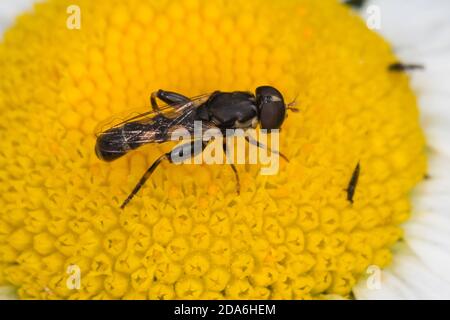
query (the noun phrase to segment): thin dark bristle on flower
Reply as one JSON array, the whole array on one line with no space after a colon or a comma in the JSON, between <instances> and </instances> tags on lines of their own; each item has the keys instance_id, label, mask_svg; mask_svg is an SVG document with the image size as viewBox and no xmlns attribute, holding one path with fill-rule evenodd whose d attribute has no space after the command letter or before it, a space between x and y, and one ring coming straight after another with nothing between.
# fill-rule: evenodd
<instances>
[{"instance_id":1,"label":"thin dark bristle on flower","mask_svg":"<svg viewBox=\"0 0 450 320\"><path fill-rule=\"evenodd\" d=\"M344 3L355 8L359 9L363 7L366 1L367 0L348 0L344 1Z\"/></svg>"},{"instance_id":2,"label":"thin dark bristle on flower","mask_svg":"<svg viewBox=\"0 0 450 320\"><path fill-rule=\"evenodd\" d=\"M416 70L424 70L425 68L425 66L420 64L407 64L399 62L397 62L390 65L389 64L388 70L392 72L400 72Z\"/></svg>"}]
</instances>

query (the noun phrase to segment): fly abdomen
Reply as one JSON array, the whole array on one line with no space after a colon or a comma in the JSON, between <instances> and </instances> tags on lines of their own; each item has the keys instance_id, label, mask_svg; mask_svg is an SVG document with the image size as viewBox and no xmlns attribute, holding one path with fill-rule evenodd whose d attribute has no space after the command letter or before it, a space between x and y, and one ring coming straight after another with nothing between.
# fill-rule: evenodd
<instances>
[{"instance_id":1,"label":"fly abdomen","mask_svg":"<svg viewBox=\"0 0 450 320\"><path fill-rule=\"evenodd\" d=\"M151 141L152 131L148 129L148 125L137 122L131 122L123 125L123 126L112 128L100 134L97 139L95 149L97 157L104 161L113 161L123 156L129 152Z\"/></svg>"}]
</instances>

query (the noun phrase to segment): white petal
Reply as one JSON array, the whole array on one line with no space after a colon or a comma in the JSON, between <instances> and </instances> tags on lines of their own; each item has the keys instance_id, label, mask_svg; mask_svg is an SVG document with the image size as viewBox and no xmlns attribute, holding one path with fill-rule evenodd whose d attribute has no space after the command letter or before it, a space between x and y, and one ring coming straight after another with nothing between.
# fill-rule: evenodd
<instances>
[{"instance_id":1,"label":"white petal","mask_svg":"<svg viewBox=\"0 0 450 320\"><path fill-rule=\"evenodd\" d=\"M37 0L12 0L8 1L0 1L0 34L3 34L3 32L7 27L11 25L15 17L26 10L29 10L36 1Z\"/></svg>"},{"instance_id":2,"label":"white petal","mask_svg":"<svg viewBox=\"0 0 450 320\"><path fill-rule=\"evenodd\" d=\"M448 27L448 12L450 12L450 2L446 0L433 0L431 4L429 0L374 0L369 2L369 5L375 5L379 7L381 11L381 28L380 32L392 42L397 49L410 51L411 49L420 50L418 44L439 43L443 39L449 41L443 35L445 31L443 28ZM445 42L441 45L445 48Z\"/></svg>"},{"instance_id":3,"label":"white petal","mask_svg":"<svg viewBox=\"0 0 450 320\"><path fill-rule=\"evenodd\" d=\"M409 239L408 243L413 247L415 252L419 255L426 265L429 270L433 271L434 274L438 275L441 280L441 286L438 291L447 290L450 286L450 278L449 273L450 259L448 250L443 249L443 247L432 243L427 240L415 239ZM446 298L449 299L450 295L447 295Z\"/></svg>"},{"instance_id":4,"label":"white petal","mask_svg":"<svg viewBox=\"0 0 450 320\"><path fill-rule=\"evenodd\" d=\"M380 289L370 289L366 286L365 281L359 281L357 285L354 287L353 292L356 299L361 300L397 300L402 299L413 298L413 292L410 292L406 286L400 282L394 274L388 270L384 270L383 273L381 285Z\"/></svg>"},{"instance_id":5,"label":"white petal","mask_svg":"<svg viewBox=\"0 0 450 320\"><path fill-rule=\"evenodd\" d=\"M402 251L397 253L396 264L394 264L392 269L395 276L407 286L410 290L414 292L414 297L418 299L446 299L450 298L450 287L446 281L437 274L429 270L427 265L413 253L408 250L405 245Z\"/></svg>"},{"instance_id":6,"label":"white petal","mask_svg":"<svg viewBox=\"0 0 450 320\"><path fill-rule=\"evenodd\" d=\"M399 244L394 256L394 261L392 265L382 272L380 289L369 289L365 281L360 281L353 291L357 299L384 299L388 300L407 299L446 299L450 298L450 285L437 274L429 270L427 266L404 244Z\"/></svg>"},{"instance_id":7,"label":"white petal","mask_svg":"<svg viewBox=\"0 0 450 320\"><path fill-rule=\"evenodd\" d=\"M450 143L449 145L450 137L450 132L449 132L445 130L440 130L441 127L435 127L431 126L425 128L426 134L428 141L429 146L433 149L432 150L440 152L444 154L445 156L450 157Z\"/></svg>"}]
</instances>

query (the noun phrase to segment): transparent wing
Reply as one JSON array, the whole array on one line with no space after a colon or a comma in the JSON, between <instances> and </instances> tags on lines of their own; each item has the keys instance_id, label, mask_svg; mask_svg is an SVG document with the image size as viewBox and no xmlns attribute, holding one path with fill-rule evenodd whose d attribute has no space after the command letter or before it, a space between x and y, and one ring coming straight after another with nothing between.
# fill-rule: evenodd
<instances>
[{"instance_id":1,"label":"transparent wing","mask_svg":"<svg viewBox=\"0 0 450 320\"><path fill-rule=\"evenodd\" d=\"M130 116L124 120L120 120L106 126L103 123L103 128L97 131L97 145L101 152L110 154L115 153L123 153L137 148L144 144L151 143L161 143L171 140L171 136L174 130L181 128L185 130L192 135L194 131L195 110L209 98L210 94L206 94L192 98L189 102L170 105L162 107L157 111L150 111ZM201 122L202 130L204 130L215 127L213 123Z\"/></svg>"},{"instance_id":2,"label":"transparent wing","mask_svg":"<svg viewBox=\"0 0 450 320\"><path fill-rule=\"evenodd\" d=\"M153 110L148 107L138 109L130 111L126 111L120 114L117 114L99 123L95 130L95 134L97 137L102 134L106 133L112 129L124 126L126 124L132 122L144 123L150 124L158 121L159 117L157 116L163 116L166 118L175 120L179 117L182 117L184 113L189 113L190 111L195 109L207 100L211 96L211 92L207 94L204 94L190 98L190 101L185 103L172 104L160 106L158 110Z\"/></svg>"}]
</instances>

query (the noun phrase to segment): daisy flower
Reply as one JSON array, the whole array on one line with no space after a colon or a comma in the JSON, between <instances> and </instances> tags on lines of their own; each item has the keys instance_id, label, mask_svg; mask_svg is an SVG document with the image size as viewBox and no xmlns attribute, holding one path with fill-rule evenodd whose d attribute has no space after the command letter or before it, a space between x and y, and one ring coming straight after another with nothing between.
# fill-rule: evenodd
<instances>
[{"instance_id":1,"label":"daisy flower","mask_svg":"<svg viewBox=\"0 0 450 320\"><path fill-rule=\"evenodd\" d=\"M365 20L337 0L245 0L228 1L168 0L45 0L31 6L31 1L22 1L19 6L1 3L0 27L5 28L0 46L0 108L3 120L0 124L0 279L5 297L13 293L24 299L217 299L450 298L445 270L449 263L447 231L449 224L444 212L448 199L445 170L448 160L444 83L446 30L443 0L423 17L425 1L374 1L366 5L379 7L383 37L367 28ZM280 149L291 161L281 163L278 176L260 176L258 165L238 165L242 193L237 197L232 172L222 165L163 165L124 211L118 207L143 173L155 159L169 148L164 145L148 145L110 164L96 159L94 128L108 116L141 106L149 106L149 93L161 88L192 96L213 91L253 90L264 83L278 87L288 101L297 99L301 113L289 114L280 137ZM388 66L398 61L424 63L427 70L413 74L389 71ZM401 23L413 14L417 23L406 29ZM351 179L355 194L348 194ZM416 27L415 36L407 36Z\"/></svg>"}]
</instances>

